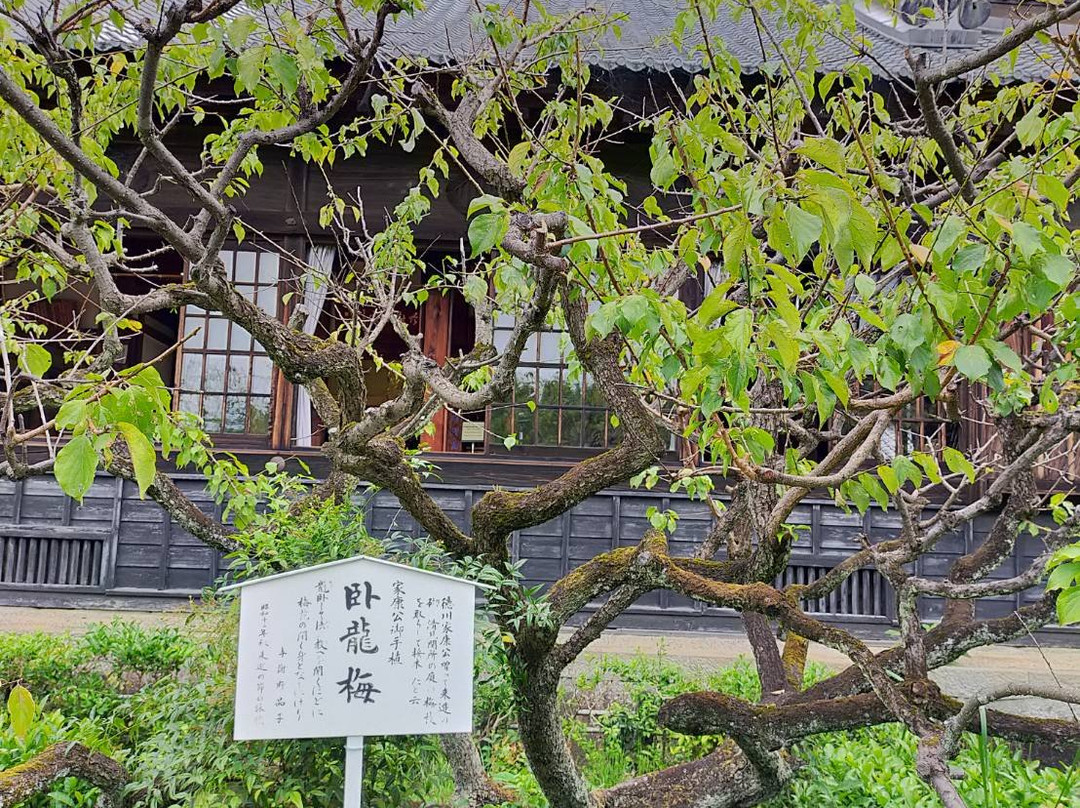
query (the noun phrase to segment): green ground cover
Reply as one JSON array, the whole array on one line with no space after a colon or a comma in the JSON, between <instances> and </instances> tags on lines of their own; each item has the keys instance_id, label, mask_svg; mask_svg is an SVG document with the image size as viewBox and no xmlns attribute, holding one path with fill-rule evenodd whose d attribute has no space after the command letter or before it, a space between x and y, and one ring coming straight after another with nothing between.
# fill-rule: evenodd
<instances>
[{"instance_id":1,"label":"green ground cover","mask_svg":"<svg viewBox=\"0 0 1080 808\"><path fill-rule=\"evenodd\" d=\"M7 710L0 710L0 770L15 765L57 741L77 740L120 760L132 774L131 804L148 808L272 806L339 807L342 784L342 745L339 740L235 743L231 739L235 623L234 608L224 603L197 608L184 628L145 628L118 620L95 628L83 637L0 634L0 686L4 700L21 683L35 698L35 714L28 730L17 735ZM670 696L706 687L754 699L759 687L753 667L746 659L717 671L690 670L662 656L590 659L563 687L562 700L568 734L591 782L599 787L708 753L721 739L678 736L656 725L657 707ZM789 791L769 804L768 808L932 808L941 804L914 772L914 740L899 727L889 726L849 733L818 736L792 750L804 764ZM1080 777L1074 768L1041 767L1007 746L973 736L956 763L963 771L962 792L976 808L1061 808L1080 805ZM479 632L476 678L475 725L483 757L496 778L520 794L519 805L540 807L546 804L529 772L514 725L510 680L489 632ZM366 804L376 808L453 804L451 776L435 737L370 739L367 747ZM92 806L97 798L93 789L71 777L28 806ZM822 677L824 670L811 667L807 678Z\"/></svg>"}]
</instances>

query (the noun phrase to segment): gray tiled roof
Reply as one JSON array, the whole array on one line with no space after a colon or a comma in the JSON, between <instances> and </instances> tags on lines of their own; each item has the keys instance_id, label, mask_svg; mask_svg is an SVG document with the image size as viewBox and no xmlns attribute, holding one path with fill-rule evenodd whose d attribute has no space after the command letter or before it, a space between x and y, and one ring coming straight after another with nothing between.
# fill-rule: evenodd
<instances>
[{"instance_id":1,"label":"gray tiled roof","mask_svg":"<svg viewBox=\"0 0 1080 808\"><path fill-rule=\"evenodd\" d=\"M676 0L547 0L546 7L550 13L563 14L587 7L620 16L621 37L606 35L593 44L584 58L601 68L625 68L633 70L683 70L694 72L701 68L701 56L694 50L702 41L696 26L686 31L680 49L665 39L685 3ZM449 63L482 49L487 42L475 24L475 0L427 0L427 8L414 16L399 14L388 27L384 52L426 57L437 63ZM830 35L817 55L825 69L836 69L856 59L863 59L873 73L883 77L909 76L904 45L874 28L860 25L849 42ZM723 9L718 19L708 25L712 33L721 38L745 71L755 71L765 60L751 13L745 13L738 17ZM1001 74L1020 80L1038 79L1051 71L1047 58L1028 48L1020 53L1014 69L1004 64L997 66ZM107 23L100 43L103 48L133 47L140 41L131 26L121 31ZM931 53L931 59L949 58L967 51L956 47L945 53L939 47ZM784 24L774 20L770 25L776 38L784 38ZM143 0L132 14L146 13L157 4ZM992 43L999 34L983 33L981 45ZM520 8L524 0L503 0L507 7ZM856 44L866 50L862 55L857 55ZM31 4L49 0L29 0Z\"/></svg>"},{"instance_id":2,"label":"gray tiled roof","mask_svg":"<svg viewBox=\"0 0 1080 808\"><path fill-rule=\"evenodd\" d=\"M623 17L620 38L608 36L598 42L588 61L605 68L621 67L636 70L699 70L702 62L696 47L702 43L698 28L691 25L686 32L680 49L664 38L673 30L677 16L686 3L673 0L550 0L545 5L551 13L568 13L587 6ZM475 15L475 0L429 0L427 9L413 19L401 14L389 37L390 46L406 53L425 55L435 61L446 62L479 46L481 41L473 23ZM829 34L818 57L826 70L840 68L856 58L856 47L866 46L865 62L874 73L885 77L910 75L903 44L870 27L859 25L850 39L843 40ZM725 5L716 21L709 23L710 33L720 37L745 70L756 70L763 63L762 44L750 12L735 17ZM1032 51L1021 52L1014 70L1000 69L1017 79L1026 80L1045 76L1049 71L1044 60ZM957 48L944 54L939 47L931 55L932 60L968 52ZM783 39L784 25L776 20L768 23L777 39ZM993 43L1000 34L985 32L980 47ZM513 0L505 5L519 8L523 0ZM766 53L771 57L767 41Z\"/></svg>"}]
</instances>

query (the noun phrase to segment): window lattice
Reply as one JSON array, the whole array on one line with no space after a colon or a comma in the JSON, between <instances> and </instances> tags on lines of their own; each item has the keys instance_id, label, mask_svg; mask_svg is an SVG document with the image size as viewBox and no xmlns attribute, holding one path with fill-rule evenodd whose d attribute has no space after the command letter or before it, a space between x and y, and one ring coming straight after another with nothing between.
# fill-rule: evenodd
<instances>
[{"instance_id":1,"label":"window lattice","mask_svg":"<svg viewBox=\"0 0 1080 808\"><path fill-rule=\"evenodd\" d=\"M494 404L490 407L489 428L496 439L513 434L522 445L573 448L606 448L618 442L618 429L612 426L609 411L601 391L587 374L580 372L572 374L568 365L569 339L563 332L553 329L534 334L528 340L516 373L515 383L508 400ZM513 318L503 317L495 324L495 349L502 352L508 344L513 326Z\"/></svg>"},{"instance_id":2,"label":"window lattice","mask_svg":"<svg viewBox=\"0 0 1080 808\"><path fill-rule=\"evenodd\" d=\"M207 432L266 437L269 433L272 378L272 364L263 347L256 342L247 331L216 312L189 305L185 307L181 333L192 336L184 343L178 386L178 405L181 410L200 414ZM243 249L222 251L221 255L230 278L239 292L273 317L279 315L279 282L281 270L279 256L269 253Z\"/></svg>"}]
</instances>

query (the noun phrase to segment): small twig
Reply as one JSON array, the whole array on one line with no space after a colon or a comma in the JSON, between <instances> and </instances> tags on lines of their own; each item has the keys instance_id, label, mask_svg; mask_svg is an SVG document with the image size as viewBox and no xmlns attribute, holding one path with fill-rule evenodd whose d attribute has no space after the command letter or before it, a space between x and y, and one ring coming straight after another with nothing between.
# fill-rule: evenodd
<instances>
[{"instance_id":1,"label":"small twig","mask_svg":"<svg viewBox=\"0 0 1080 808\"><path fill-rule=\"evenodd\" d=\"M556 248L580 242L669 228L706 219L740 210L742 206L729 206L712 211L657 223L604 232L571 237L549 242L546 246L550 248Z\"/></svg>"}]
</instances>

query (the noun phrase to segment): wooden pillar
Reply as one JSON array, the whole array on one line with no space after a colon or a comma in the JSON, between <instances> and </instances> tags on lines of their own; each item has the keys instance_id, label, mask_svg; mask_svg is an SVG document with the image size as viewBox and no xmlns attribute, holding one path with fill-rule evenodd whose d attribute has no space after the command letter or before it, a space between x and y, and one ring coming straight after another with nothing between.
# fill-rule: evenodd
<instances>
[{"instance_id":1,"label":"wooden pillar","mask_svg":"<svg viewBox=\"0 0 1080 808\"><path fill-rule=\"evenodd\" d=\"M447 295L433 294L425 302L422 314L423 347L426 356L442 366L449 354L450 340L451 300ZM423 436L423 444L433 451L447 451L448 423L448 414L445 408L440 408L433 418L435 429L434 434Z\"/></svg>"},{"instance_id":2,"label":"wooden pillar","mask_svg":"<svg viewBox=\"0 0 1080 808\"><path fill-rule=\"evenodd\" d=\"M270 448L287 453L294 449L293 438L295 391L294 385L288 381L275 363L272 367L271 398L271 421ZM284 254L279 253L278 302L278 319L287 323L296 302L295 292L303 289L303 269L286 256L306 256L306 242L303 238L293 235L280 239ZM285 297L290 292L294 293L294 297Z\"/></svg>"}]
</instances>

